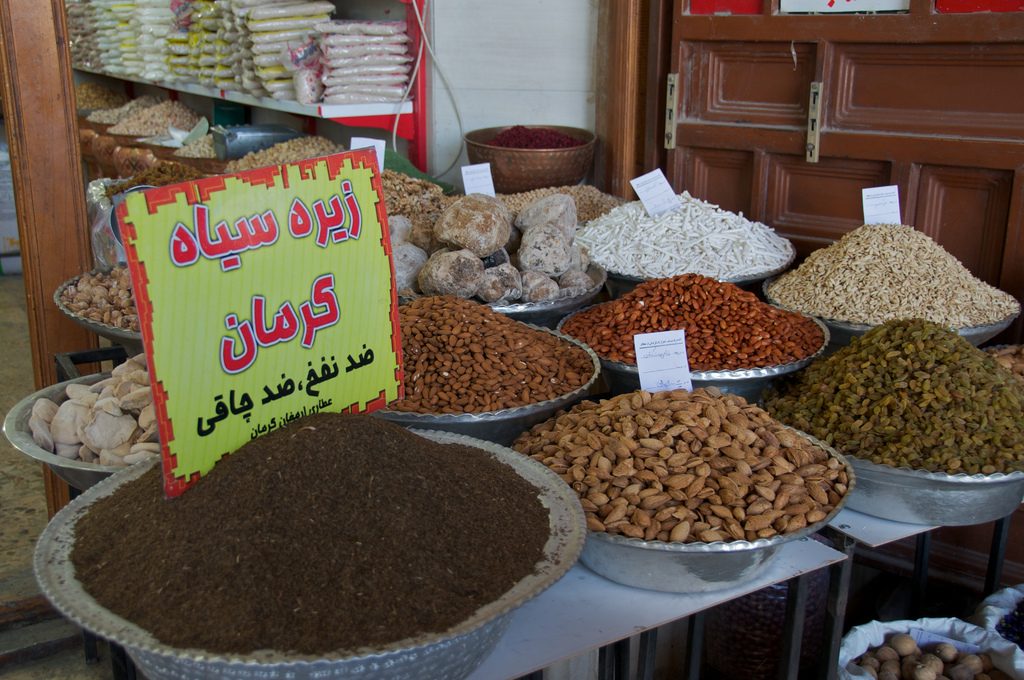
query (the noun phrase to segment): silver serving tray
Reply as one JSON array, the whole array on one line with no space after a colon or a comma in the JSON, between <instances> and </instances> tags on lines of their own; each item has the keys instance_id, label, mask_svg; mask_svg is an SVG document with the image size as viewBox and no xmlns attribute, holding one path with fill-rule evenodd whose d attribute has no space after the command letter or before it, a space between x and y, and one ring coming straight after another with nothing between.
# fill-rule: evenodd
<instances>
[{"instance_id":1,"label":"silver serving tray","mask_svg":"<svg viewBox=\"0 0 1024 680\"><path fill-rule=\"evenodd\" d=\"M148 680L181 680L185 678L249 678L298 680L349 677L367 679L449 680L466 677L489 655L505 630L512 611L548 588L566 573L577 560L585 541L585 520L576 493L548 468L511 450L489 443L447 433L419 432L422 436L443 443L457 443L474 447L504 463L537 488L542 502L548 509L551 533L544 550L546 554L533 573L523 578L499 599L480 608L472 617L443 633L422 635L375 650L351 654L340 653L314 657L265 650L243 655L210 654L197 649L178 649L162 644L146 631L101 606L80 586L70 556L75 542L74 526L96 500L112 494L123 484L144 474L153 463L144 463L131 467L95 486L57 513L37 542L34 560L35 574L44 595L66 617L87 630L124 647Z\"/></svg>"},{"instance_id":2,"label":"silver serving tray","mask_svg":"<svg viewBox=\"0 0 1024 680\"><path fill-rule=\"evenodd\" d=\"M980 524L1002 518L1015 511L1024 497L1024 472L1000 473L989 475L960 473L955 475L879 464L852 456L846 456L856 471L859 482L858 491L848 504L851 509L873 516L905 523L935 526L956 526Z\"/></svg>"},{"instance_id":3,"label":"silver serving tray","mask_svg":"<svg viewBox=\"0 0 1024 680\"><path fill-rule=\"evenodd\" d=\"M866 324L862 324L822 317L818 317L828 328L832 336L828 354L850 344L853 338L859 337L877 326ZM965 327L956 329L957 333L963 337L974 346L978 346L994 337L1008 328L1019 315L1015 314L995 323L977 326ZM777 277L773 277L764 281L762 285L762 293L765 300L769 303L791 311L799 311L780 304L770 296L768 289Z\"/></svg>"},{"instance_id":4,"label":"silver serving tray","mask_svg":"<svg viewBox=\"0 0 1024 680\"><path fill-rule=\"evenodd\" d=\"M559 321L567 315L591 303L597 296L605 285L608 278L607 272L597 264L591 264L586 272L595 283L590 289L578 296L531 303L489 304L493 310L523 322L552 329L556 327Z\"/></svg>"},{"instance_id":5,"label":"silver serving tray","mask_svg":"<svg viewBox=\"0 0 1024 680\"><path fill-rule=\"evenodd\" d=\"M776 277L787 270L796 259L796 250L790 241L790 255L784 264L759 274L719 279L720 281L733 284L745 290L756 292L760 289L761 284L767 279ZM633 276L608 271L606 287L611 298L616 299L629 292L641 283L652 279ZM687 272L678 272L682 274Z\"/></svg>"},{"instance_id":6,"label":"silver serving tray","mask_svg":"<svg viewBox=\"0 0 1024 680\"><path fill-rule=\"evenodd\" d=\"M61 296L67 287L78 281L80 275L67 280L58 287L53 296L54 303L61 312L84 328L125 348L129 356L133 356L143 352L143 342L141 332L128 330L91 320L72 311L61 301Z\"/></svg>"},{"instance_id":7,"label":"silver serving tray","mask_svg":"<svg viewBox=\"0 0 1024 680\"><path fill-rule=\"evenodd\" d=\"M59 383L40 390L22 399L8 412L3 425L3 431L8 440L17 450L46 465L60 478L76 489L84 491L113 474L127 468L119 466L108 466L76 460L71 460L42 449L33 439L28 424L35 401L40 398L47 398L59 404L67 399L65 389L70 384L81 384L90 385L110 377L110 372L90 375Z\"/></svg>"},{"instance_id":8,"label":"silver serving tray","mask_svg":"<svg viewBox=\"0 0 1024 680\"><path fill-rule=\"evenodd\" d=\"M601 363L592 349L578 340L551 329L525 324L534 329L552 334L583 349L592 360L593 374L583 386L557 398L524 406L488 412L455 414L435 414L408 412L386 409L375 411L373 415L409 428L452 432L503 445L511 444L514 439L534 425L546 420L559 410L570 407L590 394L601 372Z\"/></svg>"},{"instance_id":9,"label":"silver serving tray","mask_svg":"<svg viewBox=\"0 0 1024 680\"><path fill-rule=\"evenodd\" d=\"M844 506L853 493L858 480L848 460L828 445L802 432L797 432L842 462L849 477L847 492L834 509L822 520L790 534L752 541L724 541L686 543L642 540L590 530L580 561L597 573L613 581L631 586L666 592L686 593L715 591L735 587L756 578L765 571L781 546L789 542L807 537L822 529Z\"/></svg>"},{"instance_id":10,"label":"silver serving tray","mask_svg":"<svg viewBox=\"0 0 1024 680\"><path fill-rule=\"evenodd\" d=\"M691 371L691 380L694 388L707 387L715 387L724 393L737 394L752 403L759 402L764 391L777 378L801 370L823 354L829 345L830 331L819 319L806 315L802 315L819 326L823 333L823 344L815 353L803 359L786 364L739 370L705 371ZM636 365L616 361L600 356L602 375L612 396L640 389L639 371ZM559 331L575 315L574 313L561 321L558 326ZM585 308L576 313L582 313Z\"/></svg>"}]
</instances>

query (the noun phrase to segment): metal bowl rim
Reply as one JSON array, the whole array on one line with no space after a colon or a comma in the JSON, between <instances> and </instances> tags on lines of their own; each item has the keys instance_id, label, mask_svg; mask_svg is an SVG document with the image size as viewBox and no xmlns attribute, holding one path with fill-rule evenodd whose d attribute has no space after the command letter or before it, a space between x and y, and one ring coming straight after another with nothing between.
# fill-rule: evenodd
<instances>
[{"instance_id":1,"label":"metal bowl rim","mask_svg":"<svg viewBox=\"0 0 1024 680\"><path fill-rule=\"evenodd\" d=\"M117 339L143 343L141 331L132 331L89 319L74 312L65 306L61 299L61 294L71 285L77 282L84 274L79 274L62 283L55 291L53 295L53 300L58 309L68 317L86 328L111 339ZM86 273L93 274L100 273L98 269L93 269Z\"/></svg>"},{"instance_id":2,"label":"metal bowl rim","mask_svg":"<svg viewBox=\"0 0 1024 680\"><path fill-rule=\"evenodd\" d=\"M774 268L761 273L746 275L740 277L718 278L695 272L681 272L668 276L644 278L620 273L609 270L608 277L628 282L642 283L649 281L692 273L712 278L724 283L729 283L739 286L747 285L770 278L774 279L791 267L796 258L797 253L795 247L790 240L780 236L788 245L790 253L785 263Z\"/></svg>"},{"instance_id":3,"label":"metal bowl rim","mask_svg":"<svg viewBox=\"0 0 1024 680\"><path fill-rule=\"evenodd\" d=\"M826 443L804 432L780 423L783 428L793 431L841 462L846 469L848 478L847 490L840 501L826 517L793 533L753 541L741 540L685 543L638 539L596 531L588 530L587 538L606 542L614 546L656 552L665 552L679 554L718 554L755 551L778 546L791 541L803 538L819 531L839 513L856 487L856 471L848 458Z\"/></svg>"},{"instance_id":4,"label":"metal bowl rim","mask_svg":"<svg viewBox=\"0 0 1024 680\"><path fill-rule=\"evenodd\" d=\"M993 323L954 328L943 324L936 324L955 331L960 335L970 335L1002 330L1008 327L1020 314L1020 309L1019 311ZM829 317L815 316L827 325L835 327L840 330L855 332L866 332L885 324L865 324L842 320L833 319ZM776 275L764 280L762 284L762 292L767 302L782 309L809 315L809 313L783 305L769 295L768 287L782 276ZM888 321L895 321L918 317L902 317L897 319L891 319Z\"/></svg>"},{"instance_id":5,"label":"metal bowl rim","mask_svg":"<svg viewBox=\"0 0 1024 680\"><path fill-rule=\"evenodd\" d=\"M122 471L132 466L110 466L69 459L44 450L32 439L31 434L17 428L16 421L24 415L30 414L36 400L42 398L51 398L44 394L60 388L62 393L69 384L93 384L111 376L109 371L85 376L54 384L28 395L15 404L7 414L3 423L3 433L14 448L33 459L53 467L111 474Z\"/></svg>"},{"instance_id":6,"label":"metal bowl rim","mask_svg":"<svg viewBox=\"0 0 1024 680\"><path fill-rule=\"evenodd\" d=\"M463 139L467 145L475 145L485 149L506 152L534 154L541 152L545 153L578 151L586 147L594 145L597 137L596 133L585 128L552 124L528 124L526 125L508 125L480 128L464 133ZM542 148L522 148L497 146L475 139L476 136L489 135L488 140L505 130L518 126L533 129L543 128L561 132L584 143L570 147ZM581 140L570 133L576 133L585 135L585 139Z\"/></svg>"},{"instance_id":7,"label":"metal bowl rim","mask_svg":"<svg viewBox=\"0 0 1024 680\"><path fill-rule=\"evenodd\" d=\"M465 423L499 421L509 419L551 407L557 408L587 394L601 374L601 361L592 348L575 338L562 333L557 330L517 321L532 329L545 332L567 341L584 350L591 360L594 371L586 383L570 392L552 399L520 406L492 411L453 414L404 411L387 408L376 412L387 418L392 418L396 421L408 420L413 427L418 420L428 425L442 419L451 423Z\"/></svg>"},{"instance_id":8,"label":"metal bowl rim","mask_svg":"<svg viewBox=\"0 0 1024 680\"><path fill-rule=\"evenodd\" d=\"M745 369L705 371L691 371L691 378L695 380L708 381L742 380L746 379L775 377L788 374L800 370L822 355L827 348L831 337L828 327L817 318L803 313L778 307L785 311L799 314L815 323L823 333L823 343L814 353L796 361L785 364ZM638 368L636 364L628 364L599 356L602 367L610 370L630 374L638 374ZM576 315L605 303L599 303L576 311L562 319L556 327L560 332L564 324Z\"/></svg>"},{"instance_id":9,"label":"metal bowl rim","mask_svg":"<svg viewBox=\"0 0 1024 680\"><path fill-rule=\"evenodd\" d=\"M907 476L927 481L960 484L989 484L1024 481L1024 471L1015 471L1008 473L997 472L988 475L979 473L972 474L962 473L950 474L946 472L935 472L911 468L906 466L894 466L876 463L847 453L846 456L854 467L863 467L865 472L886 474L896 476Z\"/></svg>"},{"instance_id":10,"label":"metal bowl rim","mask_svg":"<svg viewBox=\"0 0 1024 680\"><path fill-rule=\"evenodd\" d=\"M563 306L570 306L573 302L595 296L604 285L608 277L607 271L597 263L591 263L586 272L589 276L592 270L599 276L599 282L580 295L537 302L521 303L513 303L500 305L493 303L487 303L492 310L503 314L533 312L541 312L547 310L554 310Z\"/></svg>"},{"instance_id":11,"label":"metal bowl rim","mask_svg":"<svg viewBox=\"0 0 1024 680\"><path fill-rule=\"evenodd\" d=\"M297 668L330 662L371 662L400 653L414 653L472 633L504 616L542 593L564 576L578 560L586 541L585 518L574 491L549 468L506 447L456 433L414 430L416 434L440 443L460 444L482 449L490 456L516 470L516 465L525 465L547 478L547 488L530 482L540 493L548 492L550 500L563 498L564 508L576 519L570 527L552 527L548 543L562 535L563 550L553 553L554 561L541 558L556 566L543 581L534 584L527 592L508 598L510 592L528 579L539 577L536 569L525 575L496 600L485 605L447 631L396 641L389 646L371 652L327 653L318 656L291 654L274 650L258 650L245 654L218 654L192 648L177 648L161 643L148 631L101 605L83 587L84 603L73 596L55 596L50 584L47 563L54 555L55 537L69 533L72 546L74 542L73 530L86 506L103 497L111 495L122 485L138 478L159 462L154 459L126 468L98 483L74 499L49 522L37 542L33 560L33 568L42 593L65 616L77 624L127 648L181 661L249 667L255 665ZM499 607L481 616L480 611L501 602ZM141 641L125 640L126 629L129 636L142 637ZM85 626L98 618L102 626ZM65 561L70 561L70 548L61 551L66 553ZM81 587L76 577L73 583Z\"/></svg>"}]
</instances>

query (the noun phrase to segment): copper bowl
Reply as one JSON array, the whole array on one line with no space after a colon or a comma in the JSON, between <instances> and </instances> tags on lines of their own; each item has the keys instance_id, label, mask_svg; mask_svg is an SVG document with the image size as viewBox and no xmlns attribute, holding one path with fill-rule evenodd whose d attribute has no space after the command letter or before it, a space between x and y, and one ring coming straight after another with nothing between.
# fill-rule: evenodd
<instances>
[{"instance_id":1,"label":"copper bowl","mask_svg":"<svg viewBox=\"0 0 1024 680\"><path fill-rule=\"evenodd\" d=\"M494 137L513 126L494 127L478 129L464 135L470 163L490 163L494 188L497 193L519 193L541 188L576 185L586 177L592 164L596 137L593 132L580 128L552 125L529 125L523 127L550 129L585 142L578 146L554 149L523 149L494 146L489 143Z\"/></svg>"}]
</instances>

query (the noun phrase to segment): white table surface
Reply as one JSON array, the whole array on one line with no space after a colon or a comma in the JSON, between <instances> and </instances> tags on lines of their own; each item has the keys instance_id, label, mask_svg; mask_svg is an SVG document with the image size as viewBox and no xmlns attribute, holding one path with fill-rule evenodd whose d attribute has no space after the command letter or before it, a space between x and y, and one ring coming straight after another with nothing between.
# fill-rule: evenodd
<instances>
[{"instance_id":1,"label":"white table surface","mask_svg":"<svg viewBox=\"0 0 1024 680\"><path fill-rule=\"evenodd\" d=\"M761 577L742 585L712 593L682 594L665 593L620 585L598 575L579 563L549 589L514 612L508 629L495 650L471 676L469 680L497 680L517 677L546 667L554 663L690 615L763 588L841 561L846 555L812 539L803 539L784 544Z\"/></svg>"},{"instance_id":2,"label":"white table surface","mask_svg":"<svg viewBox=\"0 0 1024 680\"><path fill-rule=\"evenodd\" d=\"M935 526L903 523L875 517L856 511L844 508L829 522L829 526L845 534L860 543L873 548L932 530Z\"/></svg>"}]
</instances>

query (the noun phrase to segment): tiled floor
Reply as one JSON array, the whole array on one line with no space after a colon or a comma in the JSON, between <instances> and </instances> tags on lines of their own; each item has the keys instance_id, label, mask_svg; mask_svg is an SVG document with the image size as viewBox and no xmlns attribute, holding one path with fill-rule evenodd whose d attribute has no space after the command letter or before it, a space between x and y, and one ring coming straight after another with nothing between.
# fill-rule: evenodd
<instances>
[{"instance_id":1,"label":"tiled floor","mask_svg":"<svg viewBox=\"0 0 1024 680\"><path fill-rule=\"evenodd\" d=\"M47 522L47 517L41 467L11 447L4 438L0 437L0 605L10 604L39 593L32 571L32 558L35 541ZM0 276L0 347L5 348L0 367L0 416L5 415L15 403L34 390L31 352L26 319L24 287L20 275ZM6 680L106 680L113 676L106 658L97 665L87 666L80 646L35 662L16 665L0 666L0 675Z\"/></svg>"}]
</instances>

